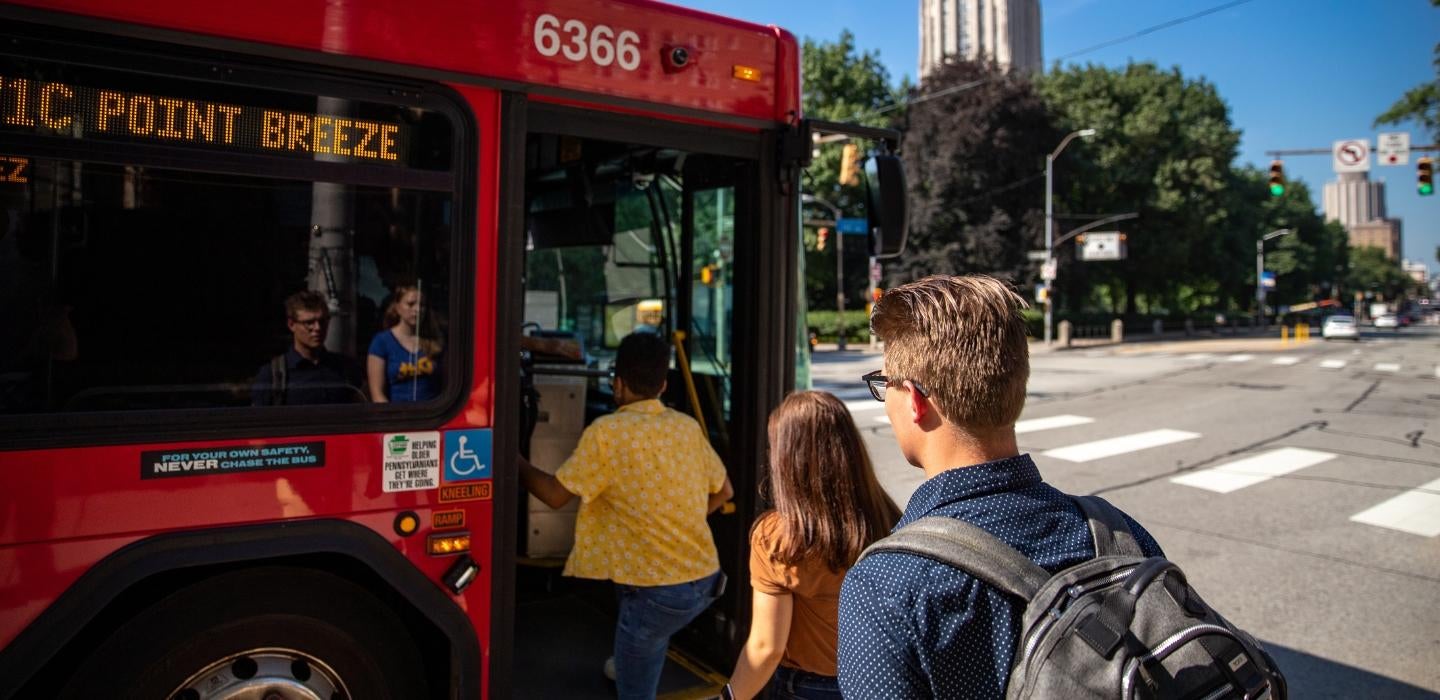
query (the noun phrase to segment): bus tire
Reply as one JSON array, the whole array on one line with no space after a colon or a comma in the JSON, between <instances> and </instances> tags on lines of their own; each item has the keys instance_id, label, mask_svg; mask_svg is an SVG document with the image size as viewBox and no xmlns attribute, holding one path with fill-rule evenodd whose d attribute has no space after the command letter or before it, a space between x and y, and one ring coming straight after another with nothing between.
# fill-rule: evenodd
<instances>
[{"instance_id":1,"label":"bus tire","mask_svg":"<svg viewBox=\"0 0 1440 700\"><path fill-rule=\"evenodd\" d=\"M267 682L277 689L292 688L279 697L295 697L294 691L354 700L428 697L424 669L416 643L399 616L377 598L350 581L327 573L300 568L264 567L219 575L185 588L154 603L124 623L76 667L62 698L175 698L179 700L205 700L228 697Z\"/></svg>"}]
</instances>

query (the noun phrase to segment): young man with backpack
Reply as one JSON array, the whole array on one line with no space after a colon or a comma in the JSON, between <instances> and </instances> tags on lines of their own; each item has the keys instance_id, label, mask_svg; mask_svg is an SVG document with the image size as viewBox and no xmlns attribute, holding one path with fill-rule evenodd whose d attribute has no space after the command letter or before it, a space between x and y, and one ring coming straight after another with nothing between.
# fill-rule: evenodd
<instances>
[{"instance_id":1,"label":"young man with backpack","mask_svg":"<svg viewBox=\"0 0 1440 700\"><path fill-rule=\"evenodd\" d=\"M1207 608L1143 527L1098 498L1074 498L1045 483L1031 457L1019 453L1013 427L1023 408L1029 369L1022 299L1003 283L985 276L933 276L888 290L873 309L872 329L885 344L885 369L864 376L875 398L884 402L901 453L928 477L912 496L895 534L873 545L846 576L840 600L838 677L846 699L1062 697L1284 697L1283 681L1253 641Z\"/></svg>"}]
</instances>

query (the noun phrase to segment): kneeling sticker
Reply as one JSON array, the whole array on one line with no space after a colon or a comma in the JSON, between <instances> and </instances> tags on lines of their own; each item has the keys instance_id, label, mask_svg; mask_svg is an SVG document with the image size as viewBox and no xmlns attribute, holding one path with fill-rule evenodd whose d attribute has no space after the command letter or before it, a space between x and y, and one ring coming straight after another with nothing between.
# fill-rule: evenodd
<instances>
[{"instance_id":1,"label":"kneeling sticker","mask_svg":"<svg viewBox=\"0 0 1440 700\"><path fill-rule=\"evenodd\" d=\"M382 482L384 493L433 489L439 486L441 454L439 432L418 432L420 433L388 434L383 436L383 463Z\"/></svg>"}]
</instances>

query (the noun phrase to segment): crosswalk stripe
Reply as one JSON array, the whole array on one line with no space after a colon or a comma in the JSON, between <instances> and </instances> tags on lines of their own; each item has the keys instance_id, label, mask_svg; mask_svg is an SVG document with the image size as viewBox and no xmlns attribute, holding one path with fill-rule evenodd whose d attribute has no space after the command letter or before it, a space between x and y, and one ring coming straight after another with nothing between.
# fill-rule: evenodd
<instances>
[{"instance_id":1,"label":"crosswalk stripe","mask_svg":"<svg viewBox=\"0 0 1440 700\"><path fill-rule=\"evenodd\" d=\"M1186 355L1181 359L1192 360L1204 360L1211 359L1214 355L1211 353L1198 352L1196 353L1191 353Z\"/></svg>"},{"instance_id":2,"label":"crosswalk stripe","mask_svg":"<svg viewBox=\"0 0 1440 700\"><path fill-rule=\"evenodd\" d=\"M1045 430L1061 428L1093 423L1094 419L1088 417L1072 415L1058 415L1054 416L1018 421L1015 426L1015 434L1021 434Z\"/></svg>"},{"instance_id":3,"label":"crosswalk stripe","mask_svg":"<svg viewBox=\"0 0 1440 700\"><path fill-rule=\"evenodd\" d=\"M878 423L887 424L887 425L891 423L891 421L887 416L883 415L874 417L874 421Z\"/></svg>"},{"instance_id":4,"label":"crosswalk stripe","mask_svg":"<svg viewBox=\"0 0 1440 700\"><path fill-rule=\"evenodd\" d=\"M1400 365L1395 363L1376 363L1374 366L1374 370L1380 372L1398 372L1400 369Z\"/></svg>"},{"instance_id":5,"label":"crosswalk stripe","mask_svg":"<svg viewBox=\"0 0 1440 700\"><path fill-rule=\"evenodd\" d=\"M1327 369L1341 369L1345 367L1347 363L1342 360L1325 360L1321 362L1320 367Z\"/></svg>"},{"instance_id":6,"label":"crosswalk stripe","mask_svg":"<svg viewBox=\"0 0 1440 700\"><path fill-rule=\"evenodd\" d=\"M1204 470L1173 478L1170 482L1220 493L1228 493L1334 459L1336 454L1298 448L1281 448Z\"/></svg>"},{"instance_id":7,"label":"crosswalk stripe","mask_svg":"<svg viewBox=\"0 0 1440 700\"><path fill-rule=\"evenodd\" d=\"M1292 356L1281 356L1273 359L1271 364L1286 366L1297 364L1300 360L1300 358Z\"/></svg>"},{"instance_id":8,"label":"crosswalk stripe","mask_svg":"<svg viewBox=\"0 0 1440 700\"><path fill-rule=\"evenodd\" d=\"M1428 537L1440 536L1440 492L1440 478L1385 501L1350 517L1351 521L1362 523Z\"/></svg>"},{"instance_id":9,"label":"crosswalk stripe","mask_svg":"<svg viewBox=\"0 0 1440 700\"><path fill-rule=\"evenodd\" d=\"M885 403L875 401L871 398L865 400L845 401L844 404L847 409L852 412L862 411L884 409Z\"/></svg>"},{"instance_id":10,"label":"crosswalk stripe","mask_svg":"<svg viewBox=\"0 0 1440 700\"><path fill-rule=\"evenodd\" d=\"M1255 358L1254 356L1249 354L1236 354L1238 355L1233 355L1227 358L1227 361L1233 363L1238 363L1247 362Z\"/></svg>"},{"instance_id":11,"label":"crosswalk stripe","mask_svg":"<svg viewBox=\"0 0 1440 700\"><path fill-rule=\"evenodd\" d=\"M1161 429L1054 449L1042 453L1046 456L1073 462L1080 463L1174 443L1201 437L1199 433L1166 429Z\"/></svg>"}]
</instances>

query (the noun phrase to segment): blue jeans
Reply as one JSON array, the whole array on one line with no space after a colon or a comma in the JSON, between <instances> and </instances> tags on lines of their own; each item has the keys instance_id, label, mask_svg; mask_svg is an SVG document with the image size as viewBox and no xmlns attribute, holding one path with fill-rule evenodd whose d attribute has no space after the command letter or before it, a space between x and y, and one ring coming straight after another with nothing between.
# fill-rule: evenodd
<instances>
[{"instance_id":1,"label":"blue jeans","mask_svg":"<svg viewBox=\"0 0 1440 700\"><path fill-rule=\"evenodd\" d=\"M716 598L718 581L721 575L718 571L710 576L691 582L666 586L644 587L616 584L619 608L614 647L617 692L620 700L653 700L656 695L670 638L707 608Z\"/></svg>"},{"instance_id":2,"label":"blue jeans","mask_svg":"<svg viewBox=\"0 0 1440 700\"><path fill-rule=\"evenodd\" d=\"M842 696L836 677L820 675L794 668L779 666L761 695L768 700L841 700Z\"/></svg>"}]
</instances>

